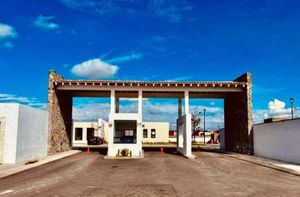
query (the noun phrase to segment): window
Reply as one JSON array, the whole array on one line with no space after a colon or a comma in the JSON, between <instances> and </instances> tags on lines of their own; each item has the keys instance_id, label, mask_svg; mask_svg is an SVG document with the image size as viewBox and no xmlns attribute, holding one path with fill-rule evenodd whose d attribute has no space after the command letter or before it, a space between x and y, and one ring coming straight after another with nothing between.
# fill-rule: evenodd
<instances>
[{"instance_id":1,"label":"window","mask_svg":"<svg viewBox=\"0 0 300 197\"><path fill-rule=\"evenodd\" d=\"M148 130L147 129L143 129L143 138L148 138Z\"/></svg>"},{"instance_id":2,"label":"window","mask_svg":"<svg viewBox=\"0 0 300 197\"><path fill-rule=\"evenodd\" d=\"M93 138L94 138L95 129L93 128L87 128L87 140L89 140Z\"/></svg>"},{"instance_id":3,"label":"window","mask_svg":"<svg viewBox=\"0 0 300 197\"><path fill-rule=\"evenodd\" d=\"M82 140L83 133L83 129L81 128L75 128L75 140Z\"/></svg>"},{"instance_id":4,"label":"window","mask_svg":"<svg viewBox=\"0 0 300 197\"><path fill-rule=\"evenodd\" d=\"M155 129L151 129L151 138L156 138L156 130Z\"/></svg>"},{"instance_id":5,"label":"window","mask_svg":"<svg viewBox=\"0 0 300 197\"><path fill-rule=\"evenodd\" d=\"M115 120L115 124L114 139L114 143L136 143L136 131L137 125L136 121L128 120Z\"/></svg>"},{"instance_id":6,"label":"window","mask_svg":"<svg viewBox=\"0 0 300 197\"><path fill-rule=\"evenodd\" d=\"M134 130L125 130L125 136L128 136L133 137L134 135Z\"/></svg>"}]
</instances>

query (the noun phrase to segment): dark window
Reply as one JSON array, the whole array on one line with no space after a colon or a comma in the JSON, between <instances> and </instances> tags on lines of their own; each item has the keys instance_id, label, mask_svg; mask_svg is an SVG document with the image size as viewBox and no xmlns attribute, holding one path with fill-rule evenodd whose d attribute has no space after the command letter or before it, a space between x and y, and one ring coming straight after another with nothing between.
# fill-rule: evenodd
<instances>
[{"instance_id":1,"label":"dark window","mask_svg":"<svg viewBox=\"0 0 300 197\"><path fill-rule=\"evenodd\" d=\"M94 138L94 134L95 130L94 128L87 128L87 140L91 140L90 139Z\"/></svg>"},{"instance_id":2,"label":"dark window","mask_svg":"<svg viewBox=\"0 0 300 197\"><path fill-rule=\"evenodd\" d=\"M148 138L148 130L147 129L143 129L143 138Z\"/></svg>"},{"instance_id":3,"label":"dark window","mask_svg":"<svg viewBox=\"0 0 300 197\"><path fill-rule=\"evenodd\" d=\"M83 133L83 129L81 128L75 128L75 140L82 140Z\"/></svg>"},{"instance_id":4,"label":"dark window","mask_svg":"<svg viewBox=\"0 0 300 197\"><path fill-rule=\"evenodd\" d=\"M155 129L151 129L151 138L156 138L156 130Z\"/></svg>"},{"instance_id":5,"label":"dark window","mask_svg":"<svg viewBox=\"0 0 300 197\"><path fill-rule=\"evenodd\" d=\"M118 120L116 121L115 122L115 126L114 139L114 143L136 143L136 130L137 124L136 126L136 121L126 120Z\"/></svg>"}]
</instances>

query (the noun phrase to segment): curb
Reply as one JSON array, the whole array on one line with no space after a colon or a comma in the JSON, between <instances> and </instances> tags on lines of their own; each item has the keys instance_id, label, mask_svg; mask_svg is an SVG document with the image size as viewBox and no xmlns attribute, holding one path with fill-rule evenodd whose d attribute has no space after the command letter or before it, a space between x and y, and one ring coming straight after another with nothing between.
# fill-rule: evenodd
<instances>
[{"instance_id":1,"label":"curb","mask_svg":"<svg viewBox=\"0 0 300 197\"><path fill-rule=\"evenodd\" d=\"M238 160L239 160L255 164L261 166L276 170L290 174L297 176L299 176L300 178L300 173L294 170L288 168L277 166L273 164L267 163L262 161L258 161L253 158L253 160L242 158L240 156L233 154L230 152L223 152L228 154L226 156L237 159Z\"/></svg>"}]
</instances>

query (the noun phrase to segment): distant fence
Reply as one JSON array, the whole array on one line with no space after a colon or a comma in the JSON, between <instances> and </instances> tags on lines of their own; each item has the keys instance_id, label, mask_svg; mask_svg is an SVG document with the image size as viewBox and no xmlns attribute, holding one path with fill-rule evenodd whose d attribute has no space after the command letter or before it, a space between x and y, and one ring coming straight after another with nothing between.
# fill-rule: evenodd
<instances>
[{"instance_id":1,"label":"distant fence","mask_svg":"<svg viewBox=\"0 0 300 197\"><path fill-rule=\"evenodd\" d=\"M254 131L253 135L254 139L254 154L260 156L283 161L300 164L300 119L295 119L293 120L288 120L277 122L267 123L254 125Z\"/></svg>"}]
</instances>

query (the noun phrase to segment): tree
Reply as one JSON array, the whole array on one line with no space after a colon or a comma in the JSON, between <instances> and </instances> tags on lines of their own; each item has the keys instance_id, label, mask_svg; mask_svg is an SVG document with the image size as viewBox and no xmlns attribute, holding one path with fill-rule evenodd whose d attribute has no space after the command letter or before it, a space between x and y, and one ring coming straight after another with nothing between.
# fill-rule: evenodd
<instances>
[{"instance_id":1,"label":"tree","mask_svg":"<svg viewBox=\"0 0 300 197\"><path fill-rule=\"evenodd\" d=\"M200 128L200 124L201 120L200 116L201 112L197 110L195 110L192 114L191 122L192 124L192 133L194 143L195 141L195 136L193 134L194 132L199 130Z\"/></svg>"}]
</instances>

